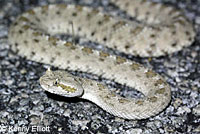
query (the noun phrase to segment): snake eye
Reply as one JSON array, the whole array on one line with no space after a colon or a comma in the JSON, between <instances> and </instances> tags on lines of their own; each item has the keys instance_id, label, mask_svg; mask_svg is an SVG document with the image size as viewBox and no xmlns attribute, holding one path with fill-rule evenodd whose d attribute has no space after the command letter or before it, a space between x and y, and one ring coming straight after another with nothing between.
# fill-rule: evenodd
<instances>
[{"instance_id":1,"label":"snake eye","mask_svg":"<svg viewBox=\"0 0 200 134\"><path fill-rule=\"evenodd\" d=\"M58 83L58 79L56 79L53 84L57 86L59 82Z\"/></svg>"},{"instance_id":2,"label":"snake eye","mask_svg":"<svg viewBox=\"0 0 200 134\"><path fill-rule=\"evenodd\" d=\"M54 85L57 85L58 83L59 82L55 81Z\"/></svg>"}]
</instances>

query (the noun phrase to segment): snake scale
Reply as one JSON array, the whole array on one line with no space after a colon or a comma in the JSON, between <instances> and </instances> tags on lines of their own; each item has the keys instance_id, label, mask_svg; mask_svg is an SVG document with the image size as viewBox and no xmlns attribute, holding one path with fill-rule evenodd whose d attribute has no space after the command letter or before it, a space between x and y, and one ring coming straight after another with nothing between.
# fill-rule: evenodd
<instances>
[{"instance_id":1,"label":"snake scale","mask_svg":"<svg viewBox=\"0 0 200 134\"><path fill-rule=\"evenodd\" d=\"M169 86L161 76L150 69L146 68L139 64L131 60L118 56L109 54L105 52L96 50L59 39L54 35L59 34L74 34L71 25L73 21L74 31L76 35L101 44L124 53L142 57L156 57L166 55L180 50L184 47L188 46L194 41L195 33L193 26L182 13L181 11L165 5L144 0L111 0L111 2L118 6L122 10L126 11L126 13L136 19L137 21L126 20L119 17L107 14L100 9L95 9L87 7L76 5L57 4L38 7L31 9L19 16L16 20L10 27L8 37L12 49L20 55L34 61L52 65L61 69L76 70L102 76L107 79L112 79L116 82L134 88L145 95L141 98L125 98L114 93L101 83L91 80L74 76L62 70L55 71L47 70L45 74L40 79L40 83L42 87L49 92L68 97L79 97L93 102L106 111L116 116L127 119L145 119L154 116L163 110L169 103L171 99L171 91Z\"/></svg>"}]
</instances>

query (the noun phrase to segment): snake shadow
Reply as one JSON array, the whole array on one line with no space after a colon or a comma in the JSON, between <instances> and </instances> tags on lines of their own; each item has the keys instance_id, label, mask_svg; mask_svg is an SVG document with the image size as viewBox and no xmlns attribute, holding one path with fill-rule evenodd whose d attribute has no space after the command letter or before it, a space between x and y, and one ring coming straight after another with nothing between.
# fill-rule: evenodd
<instances>
[{"instance_id":1,"label":"snake shadow","mask_svg":"<svg viewBox=\"0 0 200 134\"><path fill-rule=\"evenodd\" d=\"M58 95L45 91L45 93L47 96L47 97L52 99L56 101L67 102L72 103L76 103L82 101L86 101L86 100L78 98L79 97L66 97Z\"/></svg>"}]
</instances>

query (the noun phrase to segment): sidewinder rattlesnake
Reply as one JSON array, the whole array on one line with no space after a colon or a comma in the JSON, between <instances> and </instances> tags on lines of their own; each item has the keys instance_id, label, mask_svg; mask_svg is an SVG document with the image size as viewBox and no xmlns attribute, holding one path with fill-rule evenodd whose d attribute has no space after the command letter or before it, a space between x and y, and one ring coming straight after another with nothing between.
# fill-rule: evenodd
<instances>
[{"instance_id":1,"label":"sidewinder rattlesnake","mask_svg":"<svg viewBox=\"0 0 200 134\"><path fill-rule=\"evenodd\" d=\"M47 70L46 74L40 78L40 84L46 91L68 97L79 97L93 102L106 111L116 116L127 119L144 119L155 115L162 111L167 106L171 99L171 91L169 86L160 75L145 67L133 61L101 51L93 50L93 49L73 44L57 38L54 35L63 33L68 34L72 34L71 25L73 21L74 28L74 32L79 36L101 44L124 53L142 57L156 57L172 53L180 50L184 47L188 46L194 41L195 33L193 26L180 11L165 5L144 0L110 0L116 5L123 10L129 15L137 19L139 21L132 21L123 19L116 16L112 16L99 10L88 7L84 7L76 5L69 5L61 4L38 7L21 14L11 26L9 31L8 38L14 51L18 54L34 61L52 65L61 69L76 70L102 76L107 79L114 79L114 81L128 86L134 88L144 94L143 98L136 99L132 98L125 98L113 93L105 86L95 81L74 76L64 71L55 71Z\"/></svg>"}]
</instances>

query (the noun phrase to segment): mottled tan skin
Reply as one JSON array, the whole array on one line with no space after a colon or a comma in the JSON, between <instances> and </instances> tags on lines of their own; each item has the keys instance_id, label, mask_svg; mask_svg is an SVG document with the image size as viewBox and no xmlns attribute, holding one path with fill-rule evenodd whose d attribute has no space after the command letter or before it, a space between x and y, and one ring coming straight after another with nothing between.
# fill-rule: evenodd
<instances>
[{"instance_id":1,"label":"mottled tan skin","mask_svg":"<svg viewBox=\"0 0 200 134\"><path fill-rule=\"evenodd\" d=\"M96 104L102 108L106 111L116 116L127 119L143 119L157 114L161 111L167 106L170 101L171 97L171 93L169 85L157 74L149 70L145 73L140 73L147 70L143 67L139 67L141 68L134 72L140 74L140 78L132 78L132 84L136 84L137 90L143 93L145 97L140 99L126 98L120 96L110 91L107 87L102 84L95 81L83 78L76 77L70 74L65 71L55 71L47 70L44 76L40 77L40 83L43 89L49 92L63 96L68 97L78 97L89 100ZM65 87L59 85L67 85Z\"/></svg>"},{"instance_id":2,"label":"mottled tan skin","mask_svg":"<svg viewBox=\"0 0 200 134\"><path fill-rule=\"evenodd\" d=\"M53 36L53 35L61 33L73 34L71 27L71 23L73 22L75 34L90 39L88 40L96 41L106 46L128 54L144 57L153 56L160 56L178 51L184 47L190 45L194 39L195 33L192 24L178 11L170 7L141 0L110 0L131 15L137 18L141 23L127 21L120 18L111 16L106 14L101 11L87 7L59 4L61 5L53 5L38 7L28 11L17 18L10 28L8 37L14 51L30 60L52 65L62 69L77 70L103 76L105 79L113 79L117 82L134 88L144 94L144 98L138 99L133 99L123 98L111 92L103 85L91 80L79 78L71 75L66 72L60 71L53 72L49 69L44 76L40 78L40 85L46 90L53 93L68 97L75 97L75 96L89 100L95 103L108 112L116 116L128 119L144 119L155 115L162 111L168 104L171 98L171 92L169 86L161 76L137 63L118 56L113 55L81 46L75 45L69 42L63 41Z\"/></svg>"}]
</instances>

